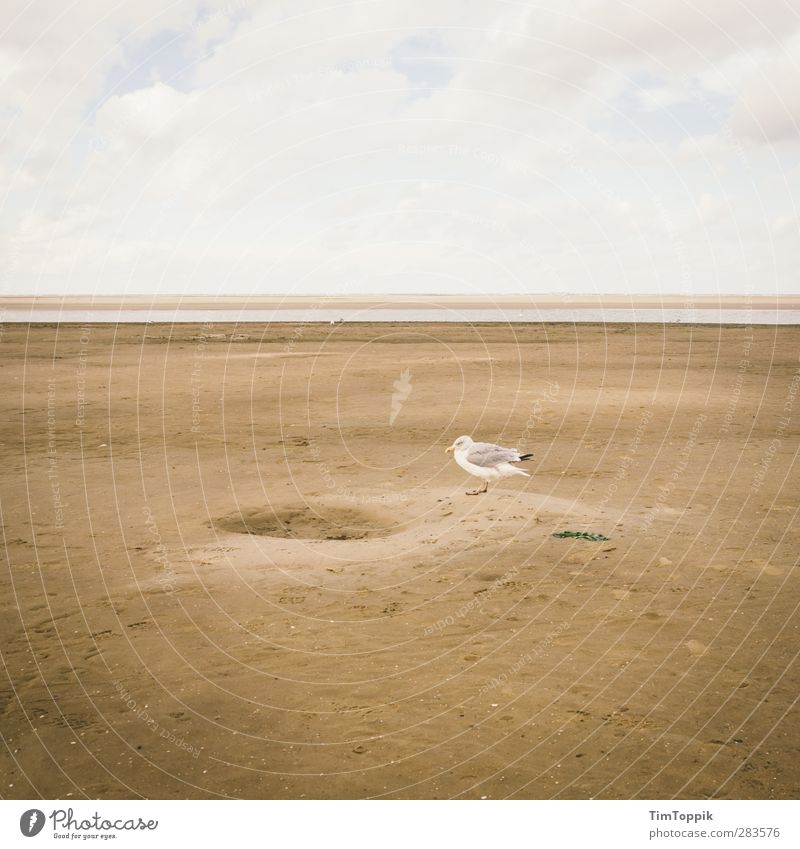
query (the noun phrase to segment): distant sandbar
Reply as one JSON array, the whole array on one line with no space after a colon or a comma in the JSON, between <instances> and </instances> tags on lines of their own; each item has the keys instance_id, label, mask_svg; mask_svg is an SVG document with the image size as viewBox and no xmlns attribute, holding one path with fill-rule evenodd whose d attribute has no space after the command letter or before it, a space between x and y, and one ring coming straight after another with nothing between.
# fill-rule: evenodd
<instances>
[{"instance_id":1,"label":"distant sandbar","mask_svg":"<svg viewBox=\"0 0 800 849\"><path fill-rule=\"evenodd\" d=\"M316 295L202 296L143 295L139 296L36 296L0 297L0 310L109 310L113 311L143 309L176 310L268 310L404 308L437 309L551 309L557 308L584 309L651 309L794 310L800 309L800 295L733 296L719 295L594 295L575 294L474 296L456 295L368 295L346 296L320 294Z\"/></svg>"}]
</instances>

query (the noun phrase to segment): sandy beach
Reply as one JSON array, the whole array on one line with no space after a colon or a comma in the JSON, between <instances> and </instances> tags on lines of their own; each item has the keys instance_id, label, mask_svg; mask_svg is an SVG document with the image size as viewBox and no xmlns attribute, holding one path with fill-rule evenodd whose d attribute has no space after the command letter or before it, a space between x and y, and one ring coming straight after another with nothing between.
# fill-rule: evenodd
<instances>
[{"instance_id":1,"label":"sandy beach","mask_svg":"<svg viewBox=\"0 0 800 849\"><path fill-rule=\"evenodd\" d=\"M797 458L800 415L800 327L582 325L65 325L5 325L2 334L2 625L2 794L8 798L795 798L800 780L800 724L797 713L800 585ZM464 495L476 484L443 451L461 433L532 451L531 477L503 481L478 498ZM605 541L553 538L563 529L603 534Z\"/></svg>"}]
</instances>

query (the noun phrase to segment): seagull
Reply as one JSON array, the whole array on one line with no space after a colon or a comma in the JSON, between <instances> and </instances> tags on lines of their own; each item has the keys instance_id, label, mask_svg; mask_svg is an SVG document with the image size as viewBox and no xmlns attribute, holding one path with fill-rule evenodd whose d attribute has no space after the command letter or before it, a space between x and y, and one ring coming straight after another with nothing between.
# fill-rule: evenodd
<instances>
[{"instance_id":1,"label":"seagull","mask_svg":"<svg viewBox=\"0 0 800 849\"><path fill-rule=\"evenodd\" d=\"M482 488L467 492L466 495L478 495L488 492L488 480L495 480L514 475L531 476L527 472L510 464L527 460L533 457L532 453L521 454L517 449L503 447L490 443L474 442L470 436L464 435L456 439L454 443L446 449L446 453L453 453L457 464L471 474L484 480Z\"/></svg>"}]
</instances>

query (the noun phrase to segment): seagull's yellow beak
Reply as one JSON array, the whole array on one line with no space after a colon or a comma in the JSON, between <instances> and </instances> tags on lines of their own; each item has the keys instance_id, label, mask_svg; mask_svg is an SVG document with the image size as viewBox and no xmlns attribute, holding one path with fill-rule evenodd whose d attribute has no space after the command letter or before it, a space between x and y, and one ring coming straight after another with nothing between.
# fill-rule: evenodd
<instances>
[{"instance_id":1,"label":"seagull's yellow beak","mask_svg":"<svg viewBox=\"0 0 800 849\"><path fill-rule=\"evenodd\" d=\"M446 447L445 453L452 453L454 450L454 446L452 445L447 448Z\"/></svg>"}]
</instances>

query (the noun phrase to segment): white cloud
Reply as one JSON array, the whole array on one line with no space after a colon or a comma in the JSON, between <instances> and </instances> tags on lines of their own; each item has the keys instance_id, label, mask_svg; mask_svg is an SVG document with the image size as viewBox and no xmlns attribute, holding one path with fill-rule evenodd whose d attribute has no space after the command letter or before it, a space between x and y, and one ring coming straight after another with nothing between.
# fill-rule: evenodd
<instances>
[{"instance_id":1,"label":"white cloud","mask_svg":"<svg viewBox=\"0 0 800 849\"><path fill-rule=\"evenodd\" d=\"M761 142L790 142L796 145L800 140L800 38L795 38L785 50L775 51L776 55L768 59L746 77L732 115L731 122L732 129L739 135Z\"/></svg>"},{"instance_id":2,"label":"white cloud","mask_svg":"<svg viewBox=\"0 0 800 849\"><path fill-rule=\"evenodd\" d=\"M788 244L776 253L772 238L792 239L797 213L784 170L786 151L798 143L798 13L786 2L770 0L753 8L724 0L502 4L389 0L335 7L315 0L258 3L241 0L163 4L150 0L115 7L83 0L67 15L54 5L20 3L0 41L0 115L11 118L0 144L5 250L14 257L14 274L1 275L5 289L80 291L112 286L142 291L293 291L338 288L568 291L795 290L796 254Z\"/></svg>"}]
</instances>

